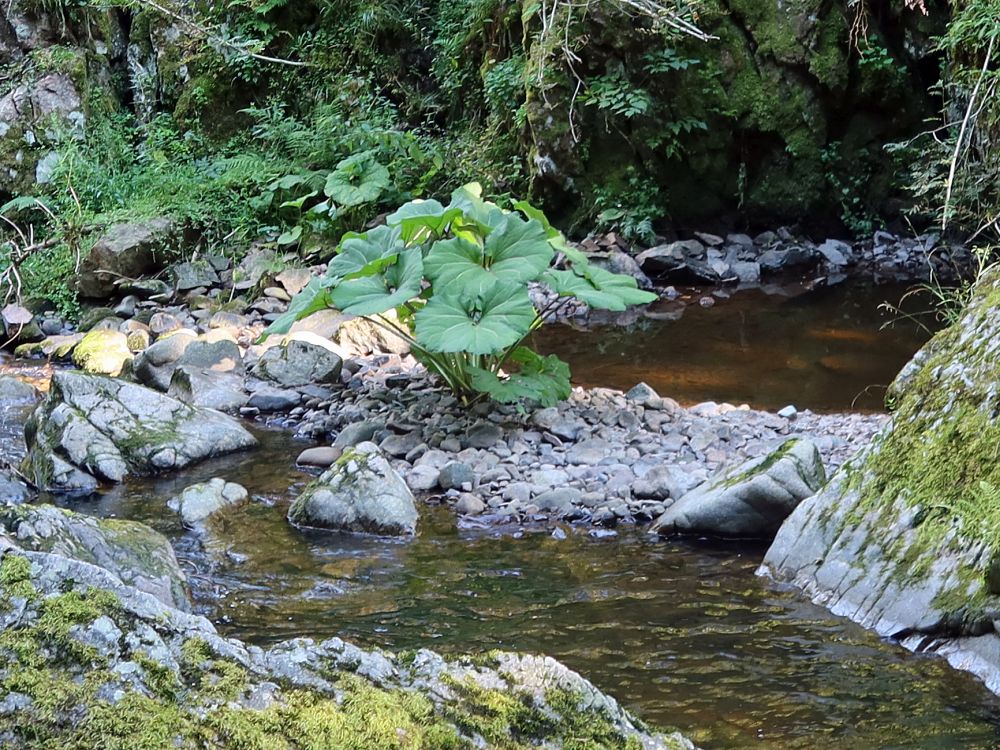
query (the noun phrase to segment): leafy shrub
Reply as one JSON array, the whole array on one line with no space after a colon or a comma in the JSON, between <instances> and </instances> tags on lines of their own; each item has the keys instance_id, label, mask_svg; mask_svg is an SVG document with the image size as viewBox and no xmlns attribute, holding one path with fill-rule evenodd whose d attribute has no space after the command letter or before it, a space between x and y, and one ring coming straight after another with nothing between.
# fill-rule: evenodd
<instances>
[{"instance_id":1,"label":"leafy shrub","mask_svg":"<svg viewBox=\"0 0 1000 750\"><path fill-rule=\"evenodd\" d=\"M474 183L454 192L448 207L435 200L408 202L387 218L387 224L362 234L348 233L343 238L325 276L315 279L292 301L288 311L265 331L265 335L286 333L294 322L326 307L361 316L407 340L415 356L467 403L487 396L504 403L531 400L549 406L569 396L569 367L555 356L542 357L521 344L527 336L568 301L575 298L595 308L622 311L629 305L651 302L656 296L638 289L634 279L589 265L584 255L570 247L539 210L521 200L510 213L481 198L481 188ZM531 301L528 284L541 281L559 296L541 310ZM566 269L552 267L560 252L565 258ZM504 371L511 365L517 372Z\"/></svg>"}]
</instances>

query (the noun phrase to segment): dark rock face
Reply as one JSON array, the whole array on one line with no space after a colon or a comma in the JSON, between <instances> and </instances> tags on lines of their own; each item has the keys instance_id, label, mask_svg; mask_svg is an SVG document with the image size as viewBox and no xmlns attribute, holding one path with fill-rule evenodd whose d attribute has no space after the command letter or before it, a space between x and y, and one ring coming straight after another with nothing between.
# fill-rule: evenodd
<instances>
[{"instance_id":1,"label":"dark rock face","mask_svg":"<svg viewBox=\"0 0 1000 750\"><path fill-rule=\"evenodd\" d=\"M99 481L119 482L129 474L149 474L182 468L204 459L256 446L256 440L236 421L216 411L193 407L142 386L107 377L71 372L58 372L53 376L51 391L26 424L27 457L24 466L25 473L38 488L59 492L89 492L95 490Z\"/></svg>"},{"instance_id":2,"label":"dark rock face","mask_svg":"<svg viewBox=\"0 0 1000 750\"><path fill-rule=\"evenodd\" d=\"M1000 691L1000 639L996 631L1000 601L997 570L1000 557L1000 462L996 461L1000 437L1000 400L996 374L1000 365L1000 273L993 271L979 281L973 300L959 322L936 336L900 373L889 394L896 407L893 423L877 436L870 448L844 467L823 491L802 503L781 528L764 561L761 571L799 586L816 601L886 636L898 637L910 648L940 652L955 666L975 672L995 691Z\"/></svg>"},{"instance_id":3,"label":"dark rock face","mask_svg":"<svg viewBox=\"0 0 1000 750\"><path fill-rule=\"evenodd\" d=\"M86 298L105 299L111 296L115 289L114 282L123 278L134 278L159 270L168 259L170 252L175 250L179 239L179 230L171 219L161 218L142 222L114 225L98 240L82 263L76 281L77 291Z\"/></svg>"}]
</instances>

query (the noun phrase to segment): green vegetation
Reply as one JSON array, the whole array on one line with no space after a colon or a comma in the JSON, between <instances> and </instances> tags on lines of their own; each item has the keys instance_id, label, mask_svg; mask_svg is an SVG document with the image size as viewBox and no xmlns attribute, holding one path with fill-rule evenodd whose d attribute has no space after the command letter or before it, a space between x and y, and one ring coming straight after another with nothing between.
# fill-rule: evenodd
<instances>
[{"instance_id":1,"label":"green vegetation","mask_svg":"<svg viewBox=\"0 0 1000 750\"><path fill-rule=\"evenodd\" d=\"M569 396L569 368L555 356L541 357L521 344L528 335L573 298L595 308L622 311L629 305L655 301L656 295L638 289L635 279L590 265L583 254L570 248L541 212L524 201L514 203L515 211L507 211L482 198L479 184L457 189L447 207L435 200L407 202L387 218L385 225L361 234L349 233L344 236L324 277L312 281L292 302L287 313L269 327L264 335L286 333L296 321L327 307L363 317L407 340L415 356L468 403L485 395L503 403L529 400L549 406ZM530 297L528 284L539 281L558 295L553 302L538 310ZM350 190L362 193L376 183L363 173ZM558 253L564 255L565 269L552 268ZM504 373L511 363L518 368L516 372Z\"/></svg>"}]
</instances>

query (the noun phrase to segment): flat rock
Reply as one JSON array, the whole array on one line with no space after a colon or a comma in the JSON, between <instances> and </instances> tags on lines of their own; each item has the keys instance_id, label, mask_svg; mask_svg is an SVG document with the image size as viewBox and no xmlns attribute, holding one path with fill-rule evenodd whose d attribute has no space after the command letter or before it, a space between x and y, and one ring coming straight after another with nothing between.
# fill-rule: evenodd
<instances>
[{"instance_id":1,"label":"flat rock","mask_svg":"<svg viewBox=\"0 0 1000 750\"><path fill-rule=\"evenodd\" d=\"M331 466L342 454L343 450L330 446L322 446L305 449L298 456L296 460L296 465L324 468Z\"/></svg>"},{"instance_id":2,"label":"flat rock","mask_svg":"<svg viewBox=\"0 0 1000 750\"><path fill-rule=\"evenodd\" d=\"M240 485L220 478L214 478L206 482L189 485L180 494L168 500L168 506L179 513L185 526L201 530L212 515L224 509L244 503L249 497L247 490Z\"/></svg>"}]
</instances>

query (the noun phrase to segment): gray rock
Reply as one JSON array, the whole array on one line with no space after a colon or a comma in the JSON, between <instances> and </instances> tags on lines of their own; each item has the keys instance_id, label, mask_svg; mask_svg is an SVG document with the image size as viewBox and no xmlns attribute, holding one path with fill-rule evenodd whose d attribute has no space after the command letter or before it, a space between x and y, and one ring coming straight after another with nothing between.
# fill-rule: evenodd
<instances>
[{"instance_id":1,"label":"gray rock","mask_svg":"<svg viewBox=\"0 0 1000 750\"><path fill-rule=\"evenodd\" d=\"M220 283L219 277L213 266L207 261L202 259L172 265L170 269L170 274L176 289L181 292L199 288L207 288Z\"/></svg>"},{"instance_id":2,"label":"gray rock","mask_svg":"<svg viewBox=\"0 0 1000 750\"><path fill-rule=\"evenodd\" d=\"M330 466L341 456L343 451L339 448L333 447L324 446L305 449L299 455L296 460L296 465L326 468Z\"/></svg>"},{"instance_id":3,"label":"gray rock","mask_svg":"<svg viewBox=\"0 0 1000 750\"><path fill-rule=\"evenodd\" d=\"M12 376L0 376L0 405L5 407L29 405L37 401L40 395L36 388L31 384Z\"/></svg>"},{"instance_id":4,"label":"gray rock","mask_svg":"<svg viewBox=\"0 0 1000 750\"><path fill-rule=\"evenodd\" d=\"M282 345L267 350L253 368L253 374L262 379L271 381L283 387L295 387L313 384L330 384L339 383L343 359L332 351L316 344L294 339Z\"/></svg>"},{"instance_id":5,"label":"gray rock","mask_svg":"<svg viewBox=\"0 0 1000 750\"><path fill-rule=\"evenodd\" d=\"M174 370L166 395L192 406L202 407L232 414L238 413L240 409L247 405L250 397L242 388L243 380L239 375L204 370L179 364Z\"/></svg>"},{"instance_id":6,"label":"gray rock","mask_svg":"<svg viewBox=\"0 0 1000 750\"><path fill-rule=\"evenodd\" d=\"M343 428L335 440L334 447L343 449L351 447L363 442L370 441L376 433L385 427L384 422L370 420L351 424Z\"/></svg>"},{"instance_id":7,"label":"gray rock","mask_svg":"<svg viewBox=\"0 0 1000 750\"><path fill-rule=\"evenodd\" d=\"M266 413L287 411L296 406L302 401L302 396L298 391L269 387L262 387L255 390L248 400L247 405Z\"/></svg>"},{"instance_id":8,"label":"gray rock","mask_svg":"<svg viewBox=\"0 0 1000 750\"><path fill-rule=\"evenodd\" d=\"M570 510L581 501L582 493L579 489L567 487L562 487L548 491L535 496L532 501L542 510L558 513L564 513Z\"/></svg>"},{"instance_id":9,"label":"gray rock","mask_svg":"<svg viewBox=\"0 0 1000 750\"><path fill-rule=\"evenodd\" d=\"M372 443L362 443L345 451L338 461L296 499L289 510L288 517L292 525L388 535L415 535L419 518L413 496L406 484Z\"/></svg>"},{"instance_id":10,"label":"gray rock","mask_svg":"<svg viewBox=\"0 0 1000 750\"><path fill-rule=\"evenodd\" d=\"M817 251L831 264L840 267L849 265L852 257L852 249L850 245L841 241L835 240L828 240L817 247Z\"/></svg>"},{"instance_id":11,"label":"gray rock","mask_svg":"<svg viewBox=\"0 0 1000 750\"><path fill-rule=\"evenodd\" d=\"M475 474L472 468L468 464L457 461L451 461L443 466L440 470L438 477L438 483L442 489L461 489L466 488L471 489L475 482Z\"/></svg>"},{"instance_id":12,"label":"gray rock","mask_svg":"<svg viewBox=\"0 0 1000 750\"><path fill-rule=\"evenodd\" d=\"M696 487L701 482L691 474L677 466L668 465L655 468L644 477L635 480L632 486L632 493L635 497L660 500L671 499L677 500Z\"/></svg>"},{"instance_id":13,"label":"gray rock","mask_svg":"<svg viewBox=\"0 0 1000 750\"><path fill-rule=\"evenodd\" d=\"M480 421L473 425L467 432L466 437L468 445L473 448L485 449L493 447L503 436L503 431L499 426L494 423L486 421Z\"/></svg>"},{"instance_id":14,"label":"gray rock","mask_svg":"<svg viewBox=\"0 0 1000 750\"><path fill-rule=\"evenodd\" d=\"M137 380L142 384L163 392L168 390L173 373L178 361L189 346L196 341L195 336L182 333L177 333L157 341L144 351L136 356L132 364L133 373Z\"/></svg>"},{"instance_id":15,"label":"gray rock","mask_svg":"<svg viewBox=\"0 0 1000 750\"><path fill-rule=\"evenodd\" d=\"M186 527L203 530L211 516L225 508L229 508L244 503L249 497L247 490L240 485L220 478L214 478L206 482L187 486L180 494L168 500L168 506L179 513Z\"/></svg>"},{"instance_id":16,"label":"gray rock","mask_svg":"<svg viewBox=\"0 0 1000 750\"><path fill-rule=\"evenodd\" d=\"M178 366L184 366L205 371L242 375L244 371L242 352L236 342L228 339L210 340L199 338L183 348L181 355L176 361Z\"/></svg>"},{"instance_id":17,"label":"gray rock","mask_svg":"<svg viewBox=\"0 0 1000 750\"><path fill-rule=\"evenodd\" d=\"M9 505L18 505L27 502L31 497L30 491L26 485L8 471L4 470L0 470L0 504Z\"/></svg>"},{"instance_id":18,"label":"gray rock","mask_svg":"<svg viewBox=\"0 0 1000 750\"><path fill-rule=\"evenodd\" d=\"M485 503L477 496L471 493L462 493L454 506L455 512L461 515L478 515L484 512L486 508Z\"/></svg>"},{"instance_id":19,"label":"gray rock","mask_svg":"<svg viewBox=\"0 0 1000 750\"><path fill-rule=\"evenodd\" d=\"M652 530L665 534L674 533L702 533L730 537L771 537L800 502L816 493L825 484L826 478L818 450L813 443L804 439L793 439L786 442L777 450L765 457L752 460L724 471L683 496L667 509L653 525Z\"/></svg>"},{"instance_id":20,"label":"gray rock","mask_svg":"<svg viewBox=\"0 0 1000 750\"><path fill-rule=\"evenodd\" d=\"M155 597L165 604L187 611L190 607L186 591L186 581L167 539L141 523L126 520L94 518L49 505L22 505L0 508L0 525L22 548L50 553L100 566L130 585Z\"/></svg>"},{"instance_id":21,"label":"gray rock","mask_svg":"<svg viewBox=\"0 0 1000 750\"><path fill-rule=\"evenodd\" d=\"M98 481L119 482L130 474L142 475L186 467L201 460L256 446L256 440L236 421L218 412L190 406L145 387L108 377L71 372L55 372L48 395L31 416L25 429L28 454L25 460L25 473L37 487L56 492L80 492L93 490Z\"/></svg>"},{"instance_id":22,"label":"gray rock","mask_svg":"<svg viewBox=\"0 0 1000 750\"><path fill-rule=\"evenodd\" d=\"M406 475L406 481L411 490L415 492L426 492L431 490L438 486L440 470L432 466L426 465L421 466L416 466Z\"/></svg>"},{"instance_id":23,"label":"gray rock","mask_svg":"<svg viewBox=\"0 0 1000 750\"><path fill-rule=\"evenodd\" d=\"M395 458L400 458L404 457L411 451L422 443L422 435L418 430L401 435L397 434L391 434L379 443L380 449L386 454Z\"/></svg>"},{"instance_id":24,"label":"gray rock","mask_svg":"<svg viewBox=\"0 0 1000 750\"><path fill-rule=\"evenodd\" d=\"M115 282L124 279L133 279L160 269L172 253L176 251L182 237L174 221L165 217L141 222L113 225L101 236L81 263L75 282L77 291L86 298L106 299L115 292Z\"/></svg>"}]
</instances>

